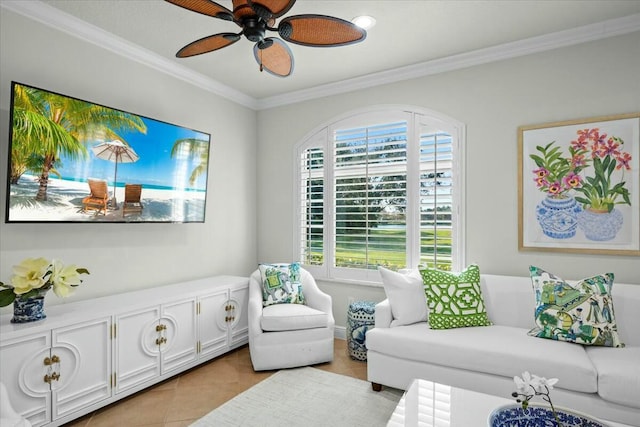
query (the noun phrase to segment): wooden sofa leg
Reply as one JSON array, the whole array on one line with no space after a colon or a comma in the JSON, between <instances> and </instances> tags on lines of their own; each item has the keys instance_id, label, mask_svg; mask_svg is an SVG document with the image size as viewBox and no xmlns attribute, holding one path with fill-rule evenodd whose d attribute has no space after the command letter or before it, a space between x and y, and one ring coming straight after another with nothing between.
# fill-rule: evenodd
<instances>
[{"instance_id":1,"label":"wooden sofa leg","mask_svg":"<svg viewBox=\"0 0 640 427\"><path fill-rule=\"evenodd\" d=\"M374 391L378 392L382 390L382 386L381 384L372 382L371 384L373 391Z\"/></svg>"}]
</instances>

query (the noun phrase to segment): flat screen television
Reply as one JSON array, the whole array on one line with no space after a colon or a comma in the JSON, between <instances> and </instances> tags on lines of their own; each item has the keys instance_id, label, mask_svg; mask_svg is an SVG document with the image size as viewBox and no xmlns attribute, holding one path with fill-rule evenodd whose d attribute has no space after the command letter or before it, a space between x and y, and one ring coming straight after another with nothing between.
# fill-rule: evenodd
<instances>
[{"instance_id":1,"label":"flat screen television","mask_svg":"<svg viewBox=\"0 0 640 427\"><path fill-rule=\"evenodd\" d=\"M175 223L204 222L207 193L208 162L210 150L210 138L209 134L16 82L12 82L6 208L5 222L76 222L99 223L122 222L166 222Z\"/></svg>"}]
</instances>

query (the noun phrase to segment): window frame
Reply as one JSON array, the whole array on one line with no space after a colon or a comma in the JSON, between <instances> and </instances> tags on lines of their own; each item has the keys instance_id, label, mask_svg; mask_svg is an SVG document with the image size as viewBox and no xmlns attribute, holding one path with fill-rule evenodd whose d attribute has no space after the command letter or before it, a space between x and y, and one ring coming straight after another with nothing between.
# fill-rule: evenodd
<instances>
[{"instance_id":1,"label":"window frame","mask_svg":"<svg viewBox=\"0 0 640 427\"><path fill-rule=\"evenodd\" d=\"M294 238L293 247L294 259L302 261L302 225L303 213L301 208L303 199L301 188L302 175L301 156L308 149L319 148L323 150L323 172L324 188L331 190L323 196L323 221L324 225L323 242L323 265L302 265L318 279L343 282L380 283L381 279L377 269L361 269L334 266L335 256L333 245L335 241L335 166L333 156L333 131L338 128L388 122L407 119L407 209L406 214L407 234L406 239L407 253L407 268L415 268L419 264L420 256L420 130L423 125L447 132L452 138L452 183L453 187L452 202L452 263L451 268L459 271L465 264L465 227L463 204L465 200L465 127L463 123L440 113L424 108L405 105L381 105L355 110L333 117L306 134L294 147Z\"/></svg>"}]
</instances>

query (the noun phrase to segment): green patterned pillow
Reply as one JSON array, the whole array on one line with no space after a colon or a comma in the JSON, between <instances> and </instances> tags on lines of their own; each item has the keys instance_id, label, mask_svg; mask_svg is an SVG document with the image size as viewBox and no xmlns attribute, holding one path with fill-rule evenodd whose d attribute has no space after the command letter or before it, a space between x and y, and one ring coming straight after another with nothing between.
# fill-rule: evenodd
<instances>
[{"instance_id":1,"label":"green patterned pillow","mask_svg":"<svg viewBox=\"0 0 640 427\"><path fill-rule=\"evenodd\" d=\"M419 270L422 276L429 309L429 324L431 329L446 329L475 326L487 326L492 325L487 316L480 286L480 273L478 265L470 265L463 272L455 273L428 268Z\"/></svg>"},{"instance_id":2,"label":"green patterned pillow","mask_svg":"<svg viewBox=\"0 0 640 427\"><path fill-rule=\"evenodd\" d=\"M283 303L290 303L305 304L300 277L300 266L297 262L291 264L260 264L259 269L262 281L263 301L264 306Z\"/></svg>"},{"instance_id":3,"label":"green patterned pillow","mask_svg":"<svg viewBox=\"0 0 640 427\"><path fill-rule=\"evenodd\" d=\"M530 331L528 335L587 345L595 345L613 347L625 347L618 335L611 292L614 278L613 273L607 273L583 279L573 286L562 279L538 267L530 266L530 273L536 300L535 320L537 327Z\"/></svg>"}]
</instances>

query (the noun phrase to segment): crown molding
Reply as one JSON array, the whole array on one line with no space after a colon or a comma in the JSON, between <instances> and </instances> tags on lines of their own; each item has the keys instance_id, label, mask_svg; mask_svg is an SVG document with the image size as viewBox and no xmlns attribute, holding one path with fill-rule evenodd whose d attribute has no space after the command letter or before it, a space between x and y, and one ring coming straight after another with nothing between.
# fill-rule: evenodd
<instances>
[{"instance_id":1,"label":"crown molding","mask_svg":"<svg viewBox=\"0 0 640 427\"><path fill-rule=\"evenodd\" d=\"M248 95L167 59L156 53L135 44L38 0L3 0L0 5L2 7L60 31L108 50L116 54L145 65L196 86L234 102L252 109L257 109L257 100Z\"/></svg>"},{"instance_id":2,"label":"crown molding","mask_svg":"<svg viewBox=\"0 0 640 427\"><path fill-rule=\"evenodd\" d=\"M532 54L634 32L640 31L640 14L633 14L626 17L614 19L513 42L407 66L371 74L338 82L265 98L258 100L258 110L266 109L349 92L455 70L488 63Z\"/></svg>"},{"instance_id":3,"label":"crown molding","mask_svg":"<svg viewBox=\"0 0 640 427\"><path fill-rule=\"evenodd\" d=\"M99 28L38 0L2 0L0 6L75 37L89 42L107 50L150 67L246 107L256 110L267 109L402 81L512 58L640 31L640 14L636 14L513 42L407 66L366 75L359 77L265 98L257 99L167 59L160 55Z\"/></svg>"}]
</instances>

